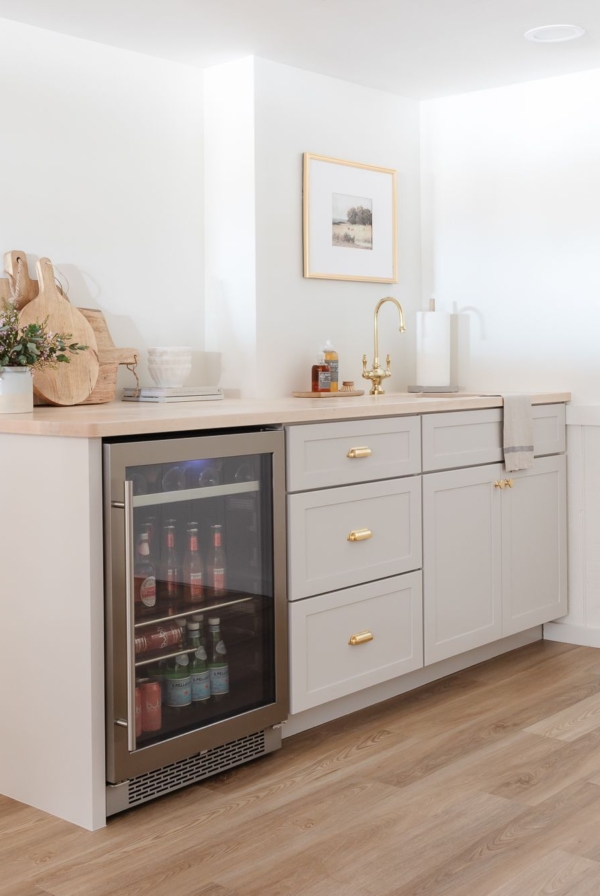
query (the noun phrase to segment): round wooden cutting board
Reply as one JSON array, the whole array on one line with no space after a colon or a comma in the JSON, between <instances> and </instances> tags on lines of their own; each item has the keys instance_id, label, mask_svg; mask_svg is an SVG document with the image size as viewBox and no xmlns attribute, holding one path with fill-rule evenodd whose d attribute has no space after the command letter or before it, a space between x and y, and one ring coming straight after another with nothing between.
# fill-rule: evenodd
<instances>
[{"instance_id":1,"label":"round wooden cutting board","mask_svg":"<svg viewBox=\"0 0 600 896\"><path fill-rule=\"evenodd\" d=\"M55 282L53 266L48 258L41 258L37 263L39 295L27 304L21 312L20 318L22 325L43 321L48 318L48 331L73 334L68 341L89 346L86 351L68 355L71 363L59 363L56 370L50 369L35 372L33 383L35 394L46 402L55 405L68 406L78 404L90 396L98 380L99 366L96 337L91 326L79 310L60 294Z\"/></svg>"}]
</instances>

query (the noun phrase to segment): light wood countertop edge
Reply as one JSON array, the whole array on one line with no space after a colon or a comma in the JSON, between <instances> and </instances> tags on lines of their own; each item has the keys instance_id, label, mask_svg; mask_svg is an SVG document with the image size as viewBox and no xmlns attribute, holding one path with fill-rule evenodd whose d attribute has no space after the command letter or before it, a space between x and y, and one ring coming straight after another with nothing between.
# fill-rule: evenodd
<instances>
[{"instance_id":1,"label":"light wood countertop edge","mask_svg":"<svg viewBox=\"0 0 600 896\"><path fill-rule=\"evenodd\" d=\"M192 402L153 404L141 404L117 401L102 405L68 407L37 407L29 414L0 414L0 434L24 434L60 437L99 438L220 429L306 423L421 414L502 407L504 399L498 394L470 393L436 397L399 393L381 396L362 396L357 398L305 399L286 398L269 400L228 399L218 402ZM532 393L532 403L538 405L569 402L572 395L567 392Z\"/></svg>"}]
</instances>

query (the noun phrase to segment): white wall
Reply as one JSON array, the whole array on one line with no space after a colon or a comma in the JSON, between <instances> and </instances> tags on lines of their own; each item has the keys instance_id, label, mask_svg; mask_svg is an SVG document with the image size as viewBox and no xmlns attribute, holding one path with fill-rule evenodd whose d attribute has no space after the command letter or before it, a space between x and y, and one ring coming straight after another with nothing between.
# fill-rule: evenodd
<instances>
[{"instance_id":1,"label":"white wall","mask_svg":"<svg viewBox=\"0 0 600 896\"><path fill-rule=\"evenodd\" d=\"M598 257L600 242L600 70L423 103L424 301L432 290L442 309L464 311L459 384L468 389L544 390L571 389L575 403L597 403L600 384L600 267Z\"/></svg>"},{"instance_id":2,"label":"white wall","mask_svg":"<svg viewBox=\"0 0 600 896\"><path fill-rule=\"evenodd\" d=\"M47 254L70 281L69 297L76 305L100 307L105 313L116 345L143 347L153 344L192 344L197 351L204 348L202 185L202 71L0 19L0 106L2 110L2 138L0 142L0 253L15 248L28 252L30 261Z\"/></svg>"},{"instance_id":3,"label":"white wall","mask_svg":"<svg viewBox=\"0 0 600 896\"><path fill-rule=\"evenodd\" d=\"M220 386L246 397L256 395L256 268L255 115L254 61L249 58L236 62L206 69L204 83L205 167L206 346L222 363L216 372Z\"/></svg>"},{"instance_id":4,"label":"white wall","mask_svg":"<svg viewBox=\"0 0 600 896\"><path fill-rule=\"evenodd\" d=\"M399 335L396 309L387 305L380 314L380 355L391 354L393 376L386 387L388 391L403 389L414 376L414 313L420 303L419 103L401 97L255 58L256 234L257 334L258 393L266 397L289 395L294 390L310 389L310 368L319 345L329 336L340 355L340 379L354 379L359 388L370 385L361 379L361 357L365 352L371 365L373 350L373 312L378 299L390 294L400 300L407 314L407 334ZM398 198L399 284L385 284L307 279L302 277L302 154L306 152L398 169Z\"/></svg>"}]
</instances>

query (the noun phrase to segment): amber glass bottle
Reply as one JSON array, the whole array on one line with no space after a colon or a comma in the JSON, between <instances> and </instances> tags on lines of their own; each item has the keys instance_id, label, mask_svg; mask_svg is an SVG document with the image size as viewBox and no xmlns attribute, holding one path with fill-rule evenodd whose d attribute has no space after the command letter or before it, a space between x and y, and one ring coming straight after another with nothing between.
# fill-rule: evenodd
<instances>
[{"instance_id":1,"label":"amber glass bottle","mask_svg":"<svg viewBox=\"0 0 600 896\"><path fill-rule=\"evenodd\" d=\"M181 596L182 575L179 562L175 548L175 526L167 524L164 529L160 595L164 599L170 601L178 601Z\"/></svg>"},{"instance_id":2,"label":"amber glass bottle","mask_svg":"<svg viewBox=\"0 0 600 896\"><path fill-rule=\"evenodd\" d=\"M183 578L184 582L183 595L184 602L189 603L196 603L202 600L204 592L204 568L201 556L198 547L198 529L193 527L188 527L188 544L183 564Z\"/></svg>"},{"instance_id":3,"label":"amber glass bottle","mask_svg":"<svg viewBox=\"0 0 600 896\"><path fill-rule=\"evenodd\" d=\"M226 592L226 561L224 548L222 544L222 526L215 523L212 527L212 545L207 567L207 584L212 590L212 596L217 597L223 596Z\"/></svg>"},{"instance_id":4,"label":"amber glass bottle","mask_svg":"<svg viewBox=\"0 0 600 896\"><path fill-rule=\"evenodd\" d=\"M325 361L323 351L317 355L317 362L312 366L311 377L311 392L330 392L330 367Z\"/></svg>"}]
</instances>

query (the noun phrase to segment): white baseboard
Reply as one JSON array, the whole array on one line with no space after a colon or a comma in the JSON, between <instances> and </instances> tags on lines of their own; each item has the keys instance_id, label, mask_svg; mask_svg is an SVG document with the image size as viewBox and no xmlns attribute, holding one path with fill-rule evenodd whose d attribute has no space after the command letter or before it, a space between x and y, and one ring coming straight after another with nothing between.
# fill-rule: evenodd
<instances>
[{"instance_id":1,"label":"white baseboard","mask_svg":"<svg viewBox=\"0 0 600 896\"><path fill-rule=\"evenodd\" d=\"M600 648L600 628L591 628L569 624L551 622L544 625L544 639L549 640L583 646Z\"/></svg>"},{"instance_id":2,"label":"white baseboard","mask_svg":"<svg viewBox=\"0 0 600 896\"><path fill-rule=\"evenodd\" d=\"M391 680L291 716L283 726L282 733L285 738L381 702L502 654L542 639L542 626L536 626L528 630L431 665Z\"/></svg>"}]
</instances>

